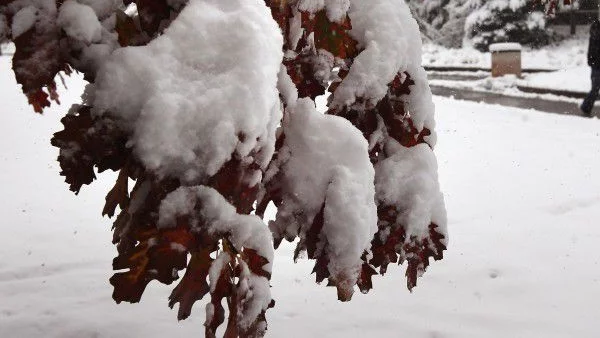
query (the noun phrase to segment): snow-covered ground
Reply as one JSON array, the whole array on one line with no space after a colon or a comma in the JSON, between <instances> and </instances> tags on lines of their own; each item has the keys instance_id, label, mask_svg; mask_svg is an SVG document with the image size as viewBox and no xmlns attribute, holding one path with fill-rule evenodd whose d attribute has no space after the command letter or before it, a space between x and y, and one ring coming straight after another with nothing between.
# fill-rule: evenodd
<instances>
[{"instance_id":1,"label":"snow-covered ground","mask_svg":"<svg viewBox=\"0 0 600 338\"><path fill-rule=\"evenodd\" d=\"M450 88L458 90L464 90L485 93L493 93L516 97L540 99L546 101L556 101L580 104L583 99L573 97L554 94L546 92L540 94L521 91L520 86L532 87L533 85L528 82L529 77L519 78L513 75L507 75L494 78L490 76L484 78L473 80L461 80L437 78L429 80L430 86L436 86ZM557 87L552 87L549 85L541 89L552 89L570 91L574 91L565 86ZM582 88L586 85L590 85L589 75L586 79L582 79L583 84L578 85ZM557 83L557 80L551 77L547 83ZM469 75L462 72L453 72L457 75ZM589 89L581 92L587 92ZM600 104L597 100L596 104Z\"/></svg>"},{"instance_id":2,"label":"snow-covered ground","mask_svg":"<svg viewBox=\"0 0 600 338\"><path fill-rule=\"evenodd\" d=\"M578 29L578 33L575 37L566 39L558 43L536 50L529 48L524 48L522 55L522 62L523 68L529 68L550 69L554 70L570 68L587 65L587 49L589 28L581 25ZM491 56L489 52L485 53L480 52L473 48L450 49L434 44L425 44L423 47L423 64L431 66L457 66L487 68L491 67Z\"/></svg>"},{"instance_id":3,"label":"snow-covered ground","mask_svg":"<svg viewBox=\"0 0 600 338\"><path fill-rule=\"evenodd\" d=\"M547 89L564 90L576 92L585 93L589 91L591 86L591 81L590 77L591 73L590 67L586 66L581 66L562 69L554 72L544 73L526 74L522 82L522 85L539 88Z\"/></svg>"},{"instance_id":4,"label":"snow-covered ground","mask_svg":"<svg viewBox=\"0 0 600 338\"><path fill-rule=\"evenodd\" d=\"M544 91L547 90L571 92L580 94L589 92L591 85L591 71L589 67L585 66L580 66L551 72L535 73L523 73L521 78L511 75L507 75L500 77L493 78L489 73L483 71L471 72L460 71L446 72L430 72L430 85L475 91L497 93L510 96L537 98L549 100L580 103L581 99L577 98L553 94ZM540 91L540 94L521 91L521 87L532 88ZM462 77L466 79L455 79L452 77Z\"/></svg>"},{"instance_id":5,"label":"snow-covered ground","mask_svg":"<svg viewBox=\"0 0 600 338\"><path fill-rule=\"evenodd\" d=\"M587 93L591 87L590 70L587 64L588 27L580 26L576 36L537 50L525 48L522 53L522 68L527 69L546 69L555 71L540 73L523 73L522 78L511 76L492 78L490 74L482 71L474 72L457 72L461 75L482 77L482 79L464 81L458 80L436 79L431 81L432 85L463 89L500 93L505 95L538 98L574 102L578 102L582 100L549 94L539 94L525 93L516 87L521 86L583 93ZM483 53L468 47L460 49L448 49L434 44L424 44L423 63L430 66L453 66L479 68L489 68L491 64L491 58L490 53ZM445 72L449 75L457 75L451 73Z\"/></svg>"},{"instance_id":6,"label":"snow-covered ground","mask_svg":"<svg viewBox=\"0 0 600 338\"><path fill-rule=\"evenodd\" d=\"M314 284L311 263L303 261L293 265L291 246L284 247L277 253L272 284L276 307L268 312L270 337L503 337L551 338L556 337L595 338L600 334L597 321L600 310L600 226L600 121L503 107L436 98L439 144L436 150L440 167L440 177L447 204L451 241L445 260L433 264L412 295L407 291L401 270L392 268L389 276L374 279L375 289L368 295L356 294L351 303L338 303L334 289ZM204 308L198 303L190 319L178 324L175 312L167 308L167 297L171 288L151 283L140 305L113 304L108 280L115 251L111 244L110 220L100 218L105 195L114 181L114 174L102 174L99 180L76 196L69 192L58 173L57 150L48 144L52 133L60 129L59 116L84 88L78 78L68 78L69 94L62 94L63 106L48 111L44 117L34 114L13 80L8 59L0 56L0 90L3 102L0 114L1 141L0 213L4 216L0 226L0 337L198 337L203 333Z\"/></svg>"}]
</instances>

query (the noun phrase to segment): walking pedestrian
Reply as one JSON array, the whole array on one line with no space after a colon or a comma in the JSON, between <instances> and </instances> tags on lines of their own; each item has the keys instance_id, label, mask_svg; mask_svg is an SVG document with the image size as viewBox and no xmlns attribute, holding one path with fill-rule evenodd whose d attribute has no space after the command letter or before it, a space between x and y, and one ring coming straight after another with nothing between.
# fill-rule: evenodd
<instances>
[{"instance_id":1,"label":"walking pedestrian","mask_svg":"<svg viewBox=\"0 0 600 338\"><path fill-rule=\"evenodd\" d=\"M600 20L597 18L592 24L590 30L590 34L588 50L588 64L591 68L591 83L592 83L590 92L584 100L580 107L585 116L592 117L592 110L600 89Z\"/></svg>"}]
</instances>

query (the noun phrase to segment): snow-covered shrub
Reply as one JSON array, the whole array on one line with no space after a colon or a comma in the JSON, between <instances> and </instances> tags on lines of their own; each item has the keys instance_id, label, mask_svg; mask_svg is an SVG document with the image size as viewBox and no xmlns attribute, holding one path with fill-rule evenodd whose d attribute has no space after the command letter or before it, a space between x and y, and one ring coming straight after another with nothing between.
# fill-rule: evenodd
<instances>
[{"instance_id":1,"label":"snow-covered shrub","mask_svg":"<svg viewBox=\"0 0 600 338\"><path fill-rule=\"evenodd\" d=\"M421 29L422 34L428 39L437 44L453 48L458 48L462 46L465 34L465 21L467 17L479 4L479 0L406 0Z\"/></svg>"},{"instance_id":2,"label":"snow-covered shrub","mask_svg":"<svg viewBox=\"0 0 600 338\"><path fill-rule=\"evenodd\" d=\"M60 72L81 71L89 82L80 105L74 105L62 120L65 129L55 134L51 143L60 149L58 160L67 183L75 193L95 179L97 174L109 169L119 172L114 188L107 194L103 214L112 217L120 209L112 227L118 255L113 262L115 273L110 280L115 301L139 302L149 282L178 283L169 298L169 307L179 303L178 319L187 319L195 302L209 295L206 311L206 336L212 338L229 313L225 337L265 335L267 309L273 306L269 283L273 268L274 249L284 240L299 240L296 252L314 260L317 283L326 280L337 288L340 301L349 301L355 288L367 293L372 287L372 275L385 272L389 263L406 263L407 285L411 290L432 259L441 259L447 243L445 210L437 179L437 165L432 151L436 141L431 93L421 64L421 45L418 28L403 0L227 0L96 0L18 0L1 2L0 15L6 23L0 32L16 44L12 69L35 111L41 112L57 98L54 79ZM276 219L267 225L261 218L271 201L277 208ZM326 114L317 111L314 99L329 92Z\"/></svg>"},{"instance_id":3,"label":"snow-covered shrub","mask_svg":"<svg viewBox=\"0 0 600 338\"><path fill-rule=\"evenodd\" d=\"M490 44L501 42L516 42L536 48L546 45L552 41L554 35L551 29L546 28L546 18L544 14L544 9L540 2L536 0L492 0L484 2L474 11L467 17L465 28L467 37L475 48L481 51L487 51Z\"/></svg>"}]
</instances>

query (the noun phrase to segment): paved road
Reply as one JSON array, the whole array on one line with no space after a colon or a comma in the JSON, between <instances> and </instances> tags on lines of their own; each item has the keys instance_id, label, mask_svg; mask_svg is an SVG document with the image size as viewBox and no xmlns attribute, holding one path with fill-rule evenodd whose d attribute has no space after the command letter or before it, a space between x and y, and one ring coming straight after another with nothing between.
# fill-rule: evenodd
<instances>
[{"instance_id":1,"label":"paved road","mask_svg":"<svg viewBox=\"0 0 600 338\"><path fill-rule=\"evenodd\" d=\"M560 114L574 115L583 116L576 103L557 101L545 100L537 98L517 97L504 95L496 93L481 92L437 86L430 86L434 95L449 97L453 97L457 99L480 102L484 102L490 104L499 104L499 105L529 109L529 108L541 111ZM598 116L599 106L596 109L596 116Z\"/></svg>"}]
</instances>

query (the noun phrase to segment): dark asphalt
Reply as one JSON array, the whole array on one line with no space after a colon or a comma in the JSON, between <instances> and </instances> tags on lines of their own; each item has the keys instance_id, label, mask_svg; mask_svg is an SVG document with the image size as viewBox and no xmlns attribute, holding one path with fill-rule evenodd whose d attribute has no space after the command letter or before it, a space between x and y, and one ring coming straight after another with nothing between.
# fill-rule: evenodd
<instances>
[{"instance_id":1,"label":"dark asphalt","mask_svg":"<svg viewBox=\"0 0 600 338\"><path fill-rule=\"evenodd\" d=\"M576 103L557 101L545 100L537 98L533 98L509 96L496 93L474 91L437 86L430 86L434 95L448 97L452 97L456 99L487 103L488 104L495 104L526 109L534 109L539 111L559 114L583 116ZM596 117L600 109L596 105Z\"/></svg>"}]
</instances>

